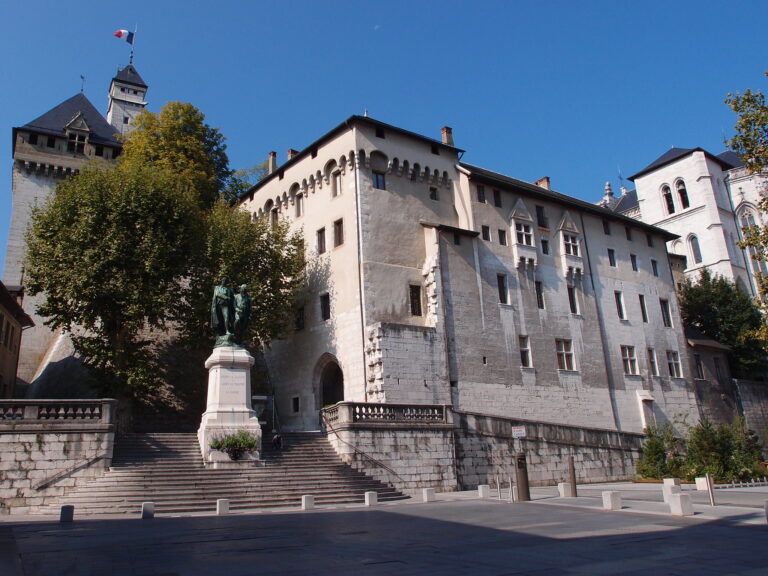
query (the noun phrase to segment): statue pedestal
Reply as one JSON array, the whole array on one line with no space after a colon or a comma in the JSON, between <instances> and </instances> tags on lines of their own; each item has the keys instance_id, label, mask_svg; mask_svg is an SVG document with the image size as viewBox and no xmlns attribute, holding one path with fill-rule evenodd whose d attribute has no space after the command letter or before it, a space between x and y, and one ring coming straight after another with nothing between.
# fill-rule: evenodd
<instances>
[{"instance_id":1,"label":"statue pedestal","mask_svg":"<svg viewBox=\"0 0 768 576\"><path fill-rule=\"evenodd\" d=\"M235 433L239 430L246 430L261 439L261 427L256 413L251 408L251 393L250 370L255 361L247 350L237 347L220 347L214 349L212 355L205 361L205 366L209 371L207 406L198 431L198 438L202 455L206 466L216 466L223 464L220 452L212 451L209 445L213 438ZM234 465L253 466L259 462L259 450L239 460L230 462Z\"/></svg>"}]
</instances>

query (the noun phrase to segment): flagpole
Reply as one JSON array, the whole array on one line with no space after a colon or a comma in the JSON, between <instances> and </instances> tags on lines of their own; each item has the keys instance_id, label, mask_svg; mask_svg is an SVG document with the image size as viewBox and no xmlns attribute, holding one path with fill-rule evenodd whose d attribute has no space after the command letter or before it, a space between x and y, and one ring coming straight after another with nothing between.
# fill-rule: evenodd
<instances>
[{"instance_id":1,"label":"flagpole","mask_svg":"<svg viewBox=\"0 0 768 576\"><path fill-rule=\"evenodd\" d=\"M134 53L135 47L135 43L137 28L137 24L135 24L133 36L133 41L131 44L131 50L130 54L129 63L131 66L133 63Z\"/></svg>"}]
</instances>

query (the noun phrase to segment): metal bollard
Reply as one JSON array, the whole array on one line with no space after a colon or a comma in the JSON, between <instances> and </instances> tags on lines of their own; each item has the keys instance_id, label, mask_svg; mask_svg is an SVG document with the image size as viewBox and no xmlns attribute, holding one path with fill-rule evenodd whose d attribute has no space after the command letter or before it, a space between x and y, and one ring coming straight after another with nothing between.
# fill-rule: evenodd
<instances>
[{"instance_id":1,"label":"metal bollard","mask_svg":"<svg viewBox=\"0 0 768 576\"><path fill-rule=\"evenodd\" d=\"M529 483L526 460L526 456L524 452L520 452L516 454L516 469L518 493L519 501L530 501L530 496Z\"/></svg>"},{"instance_id":2,"label":"metal bollard","mask_svg":"<svg viewBox=\"0 0 768 576\"><path fill-rule=\"evenodd\" d=\"M569 497L577 497L576 473L575 470L574 458L571 454L568 459L568 466L570 489Z\"/></svg>"}]
</instances>

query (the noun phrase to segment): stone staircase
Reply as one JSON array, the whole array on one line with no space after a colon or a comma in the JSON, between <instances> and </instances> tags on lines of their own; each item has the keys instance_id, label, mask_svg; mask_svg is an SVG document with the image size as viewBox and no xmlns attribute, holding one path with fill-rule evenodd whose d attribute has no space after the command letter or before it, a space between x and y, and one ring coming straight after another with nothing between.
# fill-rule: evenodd
<instances>
[{"instance_id":1,"label":"stone staircase","mask_svg":"<svg viewBox=\"0 0 768 576\"><path fill-rule=\"evenodd\" d=\"M215 511L217 498L229 498L231 510L300 505L302 495L313 494L317 505L363 503L365 491L377 491L379 502L408 498L404 494L353 469L341 461L325 437L320 432L284 433L284 450L273 450L268 435L264 437L262 457L265 461L265 466L239 469L214 470L203 467L196 434L127 434L117 440L112 468L105 475L37 510L38 513L57 514L62 504L74 505L76 514L115 514L140 512L142 502L155 502L155 514L170 514Z\"/></svg>"}]
</instances>

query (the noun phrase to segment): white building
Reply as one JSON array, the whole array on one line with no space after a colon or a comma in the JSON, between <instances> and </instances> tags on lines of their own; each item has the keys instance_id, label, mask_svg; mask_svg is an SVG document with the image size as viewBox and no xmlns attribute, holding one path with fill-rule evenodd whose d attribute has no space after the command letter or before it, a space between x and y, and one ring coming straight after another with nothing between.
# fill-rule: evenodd
<instances>
[{"instance_id":1,"label":"white building","mask_svg":"<svg viewBox=\"0 0 768 576\"><path fill-rule=\"evenodd\" d=\"M665 242L675 241L677 235L551 190L547 178L534 185L464 163L447 127L438 141L365 117L353 116L289 159L250 191L241 204L255 216L289 220L292 228L304 230L310 278L297 310L297 329L290 338L272 343L266 355L282 425L295 429L317 429L319 408L338 401L451 405L454 410L611 430L640 432L649 420L670 421L683 413L697 420L696 404L687 370L688 359Z\"/></svg>"}]
</instances>

